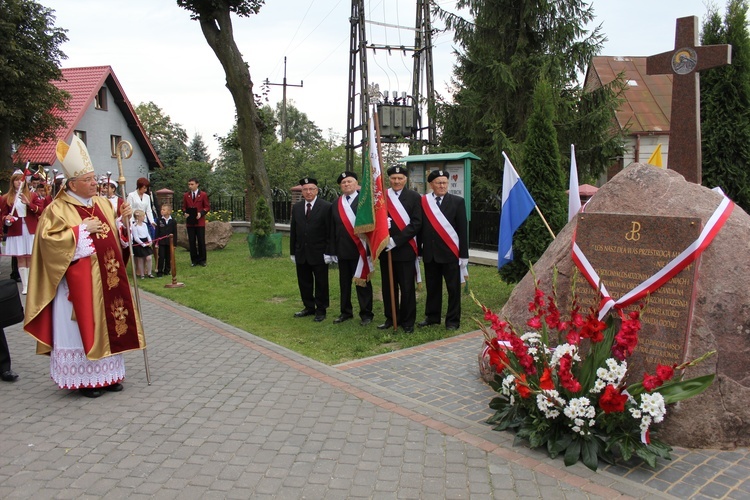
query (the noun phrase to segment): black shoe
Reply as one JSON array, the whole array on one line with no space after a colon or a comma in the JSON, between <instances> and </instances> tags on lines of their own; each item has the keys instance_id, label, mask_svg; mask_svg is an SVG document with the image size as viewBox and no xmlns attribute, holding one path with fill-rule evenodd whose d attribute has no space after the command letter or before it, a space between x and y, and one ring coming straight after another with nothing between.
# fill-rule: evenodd
<instances>
[{"instance_id":1,"label":"black shoe","mask_svg":"<svg viewBox=\"0 0 750 500\"><path fill-rule=\"evenodd\" d=\"M16 373L11 370L3 371L0 375L0 379L7 382L12 382L18 379L19 377Z\"/></svg>"},{"instance_id":2,"label":"black shoe","mask_svg":"<svg viewBox=\"0 0 750 500\"><path fill-rule=\"evenodd\" d=\"M157 278L161 278L163 275L163 273L159 272L157 272L156 276Z\"/></svg>"},{"instance_id":3,"label":"black shoe","mask_svg":"<svg viewBox=\"0 0 750 500\"><path fill-rule=\"evenodd\" d=\"M410 334L414 332L414 327L412 326L402 326L404 333Z\"/></svg>"},{"instance_id":4,"label":"black shoe","mask_svg":"<svg viewBox=\"0 0 750 500\"><path fill-rule=\"evenodd\" d=\"M425 319L425 320L418 323L417 326L421 328L433 325L437 325L441 323L438 321L432 321Z\"/></svg>"},{"instance_id":5,"label":"black shoe","mask_svg":"<svg viewBox=\"0 0 750 500\"><path fill-rule=\"evenodd\" d=\"M456 330L459 328L459 325L451 324L450 325L446 325L446 329L449 330L455 331Z\"/></svg>"},{"instance_id":6,"label":"black shoe","mask_svg":"<svg viewBox=\"0 0 750 500\"><path fill-rule=\"evenodd\" d=\"M393 328L393 327L392 323L388 322L387 322L377 326L377 329L381 330L385 330Z\"/></svg>"},{"instance_id":7,"label":"black shoe","mask_svg":"<svg viewBox=\"0 0 750 500\"><path fill-rule=\"evenodd\" d=\"M315 322L321 322L325 320L326 319L326 315L324 314L322 315L316 315L314 319Z\"/></svg>"},{"instance_id":8,"label":"black shoe","mask_svg":"<svg viewBox=\"0 0 750 500\"><path fill-rule=\"evenodd\" d=\"M338 324L344 322L353 318L353 316L349 315L340 315L340 316L335 319L334 319L333 323L336 324Z\"/></svg>"},{"instance_id":9,"label":"black shoe","mask_svg":"<svg viewBox=\"0 0 750 500\"><path fill-rule=\"evenodd\" d=\"M195 267L197 265L195 263L191 263L191 267Z\"/></svg>"},{"instance_id":10,"label":"black shoe","mask_svg":"<svg viewBox=\"0 0 750 500\"><path fill-rule=\"evenodd\" d=\"M206 267L207 265L207 263L205 262L201 262L199 265L203 267Z\"/></svg>"},{"instance_id":11,"label":"black shoe","mask_svg":"<svg viewBox=\"0 0 750 500\"><path fill-rule=\"evenodd\" d=\"M79 391L83 396L90 398L97 398L103 395L103 390L99 388L80 388Z\"/></svg>"},{"instance_id":12,"label":"black shoe","mask_svg":"<svg viewBox=\"0 0 750 500\"><path fill-rule=\"evenodd\" d=\"M19 276L13 276L11 275L10 279L14 280L16 282L20 282L22 281L19 274Z\"/></svg>"},{"instance_id":13,"label":"black shoe","mask_svg":"<svg viewBox=\"0 0 750 500\"><path fill-rule=\"evenodd\" d=\"M372 323L372 318L363 318L362 320L361 318L360 324L361 326L365 326L371 323Z\"/></svg>"},{"instance_id":14,"label":"black shoe","mask_svg":"<svg viewBox=\"0 0 750 500\"><path fill-rule=\"evenodd\" d=\"M294 314L294 317L298 318L303 317L309 316L314 314L314 311L304 309Z\"/></svg>"},{"instance_id":15,"label":"black shoe","mask_svg":"<svg viewBox=\"0 0 750 500\"><path fill-rule=\"evenodd\" d=\"M113 392L118 392L122 391L124 387L121 383L116 383L102 388L106 391Z\"/></svg>"}]
</instances>

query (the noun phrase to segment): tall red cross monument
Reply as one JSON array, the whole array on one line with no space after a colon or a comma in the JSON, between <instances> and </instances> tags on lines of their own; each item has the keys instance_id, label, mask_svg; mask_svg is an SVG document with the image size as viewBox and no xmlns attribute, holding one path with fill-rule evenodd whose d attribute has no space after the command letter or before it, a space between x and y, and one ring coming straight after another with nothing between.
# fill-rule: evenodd
<instances>
[{"instance_id":1,"label":"tall red cross monument","mask_svg":"<svg viewBox=\"0 0 750 500\"><path fill-rule=\"evenodd\" d=\"M647 57L646 73L650 75L663 74L673 74L673 82L671 109L668 167L683 175L687 181L700 184L701 179L700 89L699 71L731 63L731 45L720 45L698 46L698 19L695 15L677 19L674 50Z\"/></svg>"}]
</instances>

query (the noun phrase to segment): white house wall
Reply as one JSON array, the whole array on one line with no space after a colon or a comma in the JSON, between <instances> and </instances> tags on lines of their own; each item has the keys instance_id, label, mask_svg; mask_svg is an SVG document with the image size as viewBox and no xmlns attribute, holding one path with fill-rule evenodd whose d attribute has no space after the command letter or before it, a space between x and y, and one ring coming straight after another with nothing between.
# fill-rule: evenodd
<instances>
[{"instance_id":1,"label":"white house wall","mask_svg":"<svg viewBox=\"0 0 750 500\"><path fill-rule=\"evenodd\" d=\"M134 151L130 159L123 159L123 168L126 181L126 188L128 192L133 191L136 187L136 180L141 177L149 178L149 170L147 161L124 117L111 94L107 88L107 110L96 109L93 101L75 128L76 131L82 131L86 133L86 144L97 175L105 175L109 170L116 181L119 176L117 160L111 153L111 136L116 135L132 144ZM60 162L56 161L52 168L61 169ZM71 137L67 137L65 142L70 142Z\"/></svg>"}]
</instances>

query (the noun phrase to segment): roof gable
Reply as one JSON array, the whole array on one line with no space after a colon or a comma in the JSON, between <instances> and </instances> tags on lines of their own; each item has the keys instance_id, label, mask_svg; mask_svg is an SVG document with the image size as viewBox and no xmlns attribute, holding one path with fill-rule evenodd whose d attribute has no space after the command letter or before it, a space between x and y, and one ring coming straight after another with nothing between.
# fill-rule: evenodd
<instances>
[{"instance_id":1,"label":"roof gable","mask_svg":"<svg viewBox=\"0 0 750 500\"><path fill-rule=\"evenodd\" d=\"M21 144L13 160L19 163L26 163L52 165L56 160L55 148L58 140L64 141L70 137L88 110L102 86L106 85L112 98L112 102L118 107L135 138L138 145L143 152L151 169L163 167L132 106L110 66L93 66L95 67L61 68L62 79L53 82L58 88L67 92L71 97L65 110L54 108L50 113L63 119L67 125L55 131L54 139L34 145Z\"/></svg>"},{"instance_id":2,"label":"roof gable","mask_svg":"<svg viewBox=\"0 0 750 500\"><path fill-rule=\"evenodd\" d=\"M619 128L633 134L647 132L668 132L670 128L672 84L672 75L646 75L646 57L597 56L592 58L592 62L587 73L585 85L589 88L594 88L609 84L614 81L618 74L623 73L625 80L628 84L624 92L625 101L616 113L616 118Z\"/></svg>"}]
</instances>

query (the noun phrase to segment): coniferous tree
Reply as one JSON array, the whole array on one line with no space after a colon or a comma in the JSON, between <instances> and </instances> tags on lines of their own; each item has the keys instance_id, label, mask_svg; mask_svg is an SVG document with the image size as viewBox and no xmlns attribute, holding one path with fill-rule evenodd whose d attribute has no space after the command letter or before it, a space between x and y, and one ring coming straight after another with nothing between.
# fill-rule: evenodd
<instances>
[{"instance_id":1,"label":"coniferous tree","mask_svg":"<svg viewBox=\"0 0 750 500\"><path fill-rule=\"evenodd\" d=\"M192 161L202 162L206 163L210 163L210 157L207 146L206 146L201 135L196 133L190 143L188 147L188 159Z\"/></svg>"},{"instance_id":2,"label":"coniferous tree","mask_svg":"<svg viewBox=\"0 0 750 500\"><path fill-rule=\"evenodd\" d=\"M566 224L567 201L564 196L566 175L561 166L561 156L558 149L558 139L554 124L555 112L552 86L543 77L534 88L532 113L526 124L527 136L523 146L522 161L516 166L532 197L555 234ZM500 275L506 282L519 282L529 270L529 265L535 263L552 241L552 237L535 209L516 232L513 239L513 248L514 260L500 268Z\"/></svg>"},{"instance_id":3,"label":"coniferous tree","mask_svg":"<svg viewBox=\"0 0 750 500\"><path fill-rule=\"evenodd\" d=\"M748 6L746 0L729 0L724 21L714 6L710 7L702 32L702 44L732 44L732 64L701 73L702 184L708 187L721 187L725 193L747 212L750 212L750 38L747 27L747 16Z\"/></svg>"},{"instance_id":4,"label":"coniferous tree","mask_svg":"<svg viewBox=\"0 0 750 500\"><path fill-rule=\"evenodd\" d=\"M553 107L557 114L555 125L559 138L558 151L567 159L570 142L576 143L581 178L592 177L603 171L622 150L622 138L612 127L612 120L621 81L588 95L578 82L580 75L585 72L593 56L599 53L604 38L598 26L589 32L585 26L593 20L593 10L585 0L552 0L545 2L530 0L458 0L455 6L468 12L474 18L470 21L436 8L437 13L455 33L457 45L457 63L454 75L455 92L452 101L439 106L437 121L442 131L441 151L470 151L483 158L473 170L472 191L475 198L485 199L495 194L501 184L503 163L501 154L503 150L512 156L521 148L527 133L526 122L531 114L533 89L543 75L553 88Z\"/></svg>"}]
</instances>

